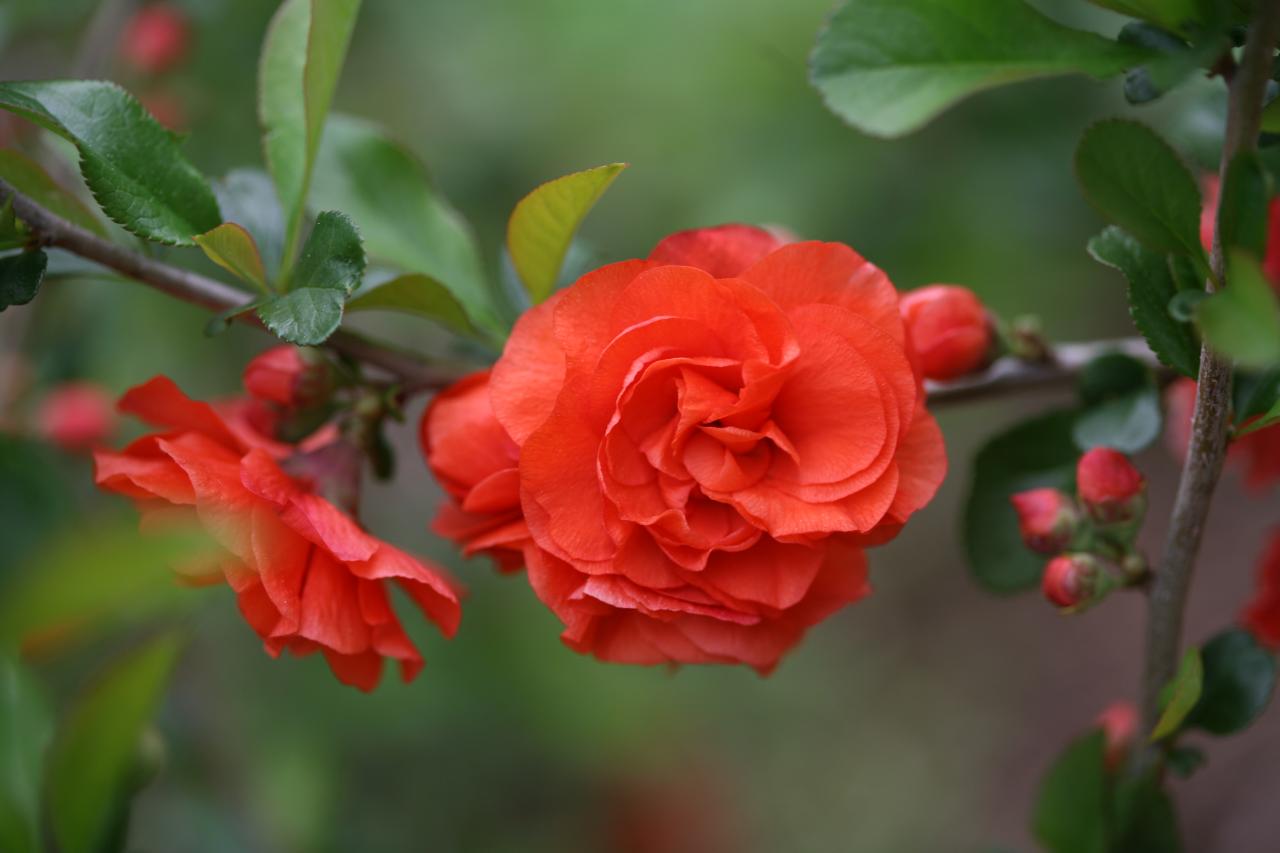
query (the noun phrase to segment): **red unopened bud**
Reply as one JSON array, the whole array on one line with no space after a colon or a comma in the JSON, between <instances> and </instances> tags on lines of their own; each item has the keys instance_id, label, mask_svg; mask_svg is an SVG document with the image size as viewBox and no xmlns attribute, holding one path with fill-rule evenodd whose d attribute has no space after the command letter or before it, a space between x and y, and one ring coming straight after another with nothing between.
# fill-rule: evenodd
<instances>
[{"instance_id":1,"label":"red unopened bud","mask_svg":"<svg viewBox=\"0 0 1280 853\"><path fill-rule=\"evenodd\" d=\"M1082 502L1091 516L1103 524L1125 523L1138 519L1145 510L1145 480L1125 455L1109 448L1099 447L1086 452L1077 463L1077 489Z\"/></svg>"},{"instance_id":2,"label":"red unopened bud","mask_svg":"<svg viewBox=\"0 0 1280 853\"><path fill-rule=\"evenodd\" d=\"M1034 552L1049 554L1060 552L1071 542L1079 521L1079 513L1073 500L1061 491L1051 488L1037 488L1012 495L1010 499L1018 515L1020 532L1024 543Z\"/></svg>"},{"instance_id":3,"label":"red unopened bud","mask_svg":"<svg viewBox=\"0 0 1280 853\"><path fill-rule=\"evenodd\" d=\"M287 408L306 408L324 401L332 390L333 384L332 372L323 357L288 346L279 346L260 354L251 361L244 371L243 380L244 386L251 396Z\"/></svg>"},{"instance_id":4,"label":"red unopened bud","mask_svg":"<svg viewBox=\"0 0 1280 853\"><path fill-rule=\"evenodd\" d=\"M1137 731L1138 723L1138 712L1131 702L1116 702L1106 708L1099 716L1097 722L1103 731L1105 740L1104 764L1108 771L1116 771L1123 763Z\"/></svg>"},{"instance_id":5,"label":"red unopened bud","mask_svg":"<svg viewBox=\"0 0 1280 853\"><path fill-rule=\"evenodd\" d=\"M986 364L991 353L993 338L991 324L984 306L974 293L966 288L954 285L931 285L908 292L900 299L900 309L910 341L919 358L923 375L927 378L939 380L951 379L978 370Z\"/></svg>"},{"instance_id":6,"label":"red unopened bud","mask_svg":"<svg viewBox=\"0 0 1280 853\"><path fill-rule=\"evenodd\" d=\"M140 9L128 22L123 33L120 45L120 54L129 65L143 74L158 74L170 69L184 59L188 52L190 41L190 27L186 14L175 6L165 3L155 3Z\"/></svg>"},{"instance_id":7,"label":"red unopened bud","mask_svg":"<svg viewBox=\"0 0 1280 853\"><path fill-rule=\"evenodd\" d=\"M1042 579L1042 590L1046 598L1055 605L1062 608L1076 607L1092 598L1098 586L1101 571L1095 559L1086 554L1066 554L1054 558L1047 564Z\"/></svg>"},{"instance_id":8,"label":"red unopened bud","mask_svg":"<svg viewBox=\"0 0 1280 853\"><path fill-rule=\"evenodd\" d=\"M48 440L69 451L87 450L103 442L114 430L116 419L112 398L102 388L87 382L65 383L50 392L41 405L37 416L39 432Z\"/></svg>"}]
</instances>

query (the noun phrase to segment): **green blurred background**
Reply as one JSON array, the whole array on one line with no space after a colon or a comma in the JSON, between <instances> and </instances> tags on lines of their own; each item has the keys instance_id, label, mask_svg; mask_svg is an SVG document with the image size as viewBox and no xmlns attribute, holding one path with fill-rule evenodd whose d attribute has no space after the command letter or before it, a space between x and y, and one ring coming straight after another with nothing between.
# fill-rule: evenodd
<instances>
[{"instance_id":1,"label":"green blurred background","mask_svg":"<svg viewBox=\"0 0 1280 853\"><path fill-rule=\"evenodd\" d=\"M766 680L744 669L649 669L597 664L560 646L557 625L520 578L498 578L484 561L462 562L425 527L439 498L416 451L414 418L394 436L401 461L393 483L369 486L364 519L376 534L449 564L471 589L460 634L449 644L407 619L429 665L409 687L389 677L372 696L337 685L320 658L269 660L225 589L174 592L166 570L149 565L158 608L190 621L195 631L157 725L167 747L163 771L137 800L129 849L143 851L980 851L1033 849L1027 826L1036 780L1062 743L1135 688L1142 605L1131 597L1066 621L1035 596L995 600L968 579L956 527L969 459L984 436L1055 399L1039 395L942 411L953 469L939 497L895 543L871 555L876 595L824 623ZM1131 112L1162 127L1192 158L1211 163L1220 95L1207 80L1142 111L1125 107L1118 86L1068 78L979 95L913 137L892 143L863 138L826 112L806 81L805 58L832 0L419 0L366 2L334 108L381 121L426 161L443 193L473 222L495 272L507 211L541 180L619 159L631 165L585 225L583 244L598 261L642 255L667 232L730 220L785 225L803 236L847 242L886 270L901 289L941 280L969 285L1001 316L1038 313L1055 339L1131 335L1120 277L1089 260L1082 246L1102 225L1074 187L1070 156L1082 128L1096 117ZM47 388L72 377L96 380L116 393L163 370L196 396L234 393L243 364L271 341L250 329L205 339L202 314L139 286L72 277L47 287L31 307L6 312L0 330L4 358L25 377L4 418L11 434L0 443L0 585L43 571L72 543L93 582L108 590L119 565L94 537L130 538L136 519L120 500L92 493L88 462L19 436ZM194 55L177 73L146 81L109 62L109 73L138 93L180 103L190 158L209 175L260 162L255 117L256 54L274 3L257 0L185 0L195 28ZM1243 736L1213 747L1210 768L1177 790L1189 851L1269 850L1280 833L1280 714L1273 713ZM1191 621L1193 638L1229 620L1248 590L1252 560L1278 507L1243 493L1232 477L1214 514ZM0 79L65 77L97 4L75 0L0 0ZM96 637L67 654L36 660L37 671L65 698L119 641ZM1158 449L1140 460L1153 485L1149 548L1159 543L1177 469ZM1074 0L1039 4L1061 20L1113 34L1121 20ZM421 346L424 326L360 323ZM168 258L196 264L188 250Z\"/></svg>"}]
</instances>

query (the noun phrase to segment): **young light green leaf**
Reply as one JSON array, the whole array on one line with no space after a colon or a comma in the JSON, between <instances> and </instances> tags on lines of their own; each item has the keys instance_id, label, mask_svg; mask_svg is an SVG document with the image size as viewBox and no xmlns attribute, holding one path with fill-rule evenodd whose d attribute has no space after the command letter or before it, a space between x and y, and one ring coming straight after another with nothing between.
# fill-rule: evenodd
<instances>
[{"instance_id":1,"label":"young light green leaf","mask_svg":"<svg viewBox=\"0 0 1280 853\"><path fill-rule=\"evenodd\" d=\"M213 187L225 220L241 224L252 237L257 246L269 281L273 281L281 266L285 236L285 226L280 204L270 176L262 170L243 168L230 171L222 179L214 181Z\"/></svg>"},{"instance_id":2,"label":"young light green leaf","mask_svg":"<svg viewBox=\"0 0 1280 853\"><path fill-rule=\"evenodd\" d=\"M115 84L101 81L0 82L0 107L28 119L74 143L80 154L82 175L106 216L144 239L175 245L193 245L193 235L206 232L221 222L217 202L206 180L180 153L177 137L161 126L132 96Z\"/></svg>"},{"instance_id":3,"label":"young light green leaf","mask_svg":"<svg viewBox=\"0 0 1280 853\"><path fill-rule=\"evenodd\" d=\"M360 5L359 0L284 0L271 22L263 47L259 71L259 116L264 132L264 156L287 221L286 256L291 252L300 232L310 180L325 121Z\"/></svg>"},{"instance_id":4,"label":"young light green leaf","mask_svg":"<svg viewBox=\"0 0 1280 853\"><path fill-rule=\"evenodd\" d=\"M17 660L7 655L0 655L0 849L17 853L37 853L42 849L40 828L41 822L40 797L46 748L53 732L52 716L45 697L33 678Z\"/></svg>"},{"instance_id":5,"label":"young light green leaf","mask_svg":"<svg viewBox=\"0 0 1280 853\"><path fill-rule=\"evenodd\" d=\"M1233 628L1217 635L1202 648L1203 670L1203 684L1199 700L1185 720L1187 726L1202 729L1216 735L1232 734L1247 727L1264 711L1270 700L1275 687L1277 665L1275 657L1258 643L1248 631Z\"/></svg>"},{"instance_id":6,"label":"young light green leaf","mask_svg":"<svg viewBox=\"0 0 1280 853\"><path fill-rule=\"evenodd\" d=\"M257 246L251 234L244 227L228 221L206 233L195 237L195 242L213 262L242 280L252 284L265 292L268 288L265 268Z\"/></svg>"},{"instance_id":7,"label":"young light green leaf","mask_svg":"<svg viewBox=\"0 0 1280 853\"><path fill-rule=\"evenodd\" d=\"M1032 78L1077 73L1104 79L1157 54L1057 24L1021 0L989 0L961 3L950 0L847 0L834 14L819 36L810 63L810 77L829 108L853 127L874 136L893 137L913 131L956 102L985 89Z\"/></svg>"},{"instance_id":8,"label":"young light green leaf","mask_svg":"<svg viewBox=\"0 0 1280 853\"><path fill-rule=\"evenodd\" d=\"M1280 303L1265 278L1256 260L1245 251L1235 250L1228 254L1228 285L1199 304L1196 313L1201 332L1214 348L1247 367L1265 367L1280 363Z\"/></svg>"},{"instance_id":9,"label":"young light green leaf","mask_svg":"<svg viewBox=\"0 0 1280 853\"><path fill-rule=\"evenodd\" d=\"M41 250L31 250L0 257L0 312L11 306L28 304L35 297L47 267L47 255Z\"/></svg>"},{"instance_id":10,"label":"young light green leaf","mask_svg":"<svg viewBox=\"0 0 1280 853\"><path fill-rule=\"evenodd\" d=\"M105 237L108 233L99 218L72 193L59 185L54 180L37 162L14 150L0 148L0 177L10 183L15 189L53 214L93 233Z\"/></svg>"},{"instance_id":11,"label":"young light green leaf","mask_svg":"<svg viewBox=\"0 0 1280 853\"><path fill-rule=\"evenodd\" d=\"M1023 545L1018 529L1017 517L1009 499L1016 492L1042 486L1070 489L1079 452L1073 440L1074 412L1059 410L1016 425L989 440L975 456L970 490L966 501L963 528L965 549L971 573L984 588L997 593L1012 593L1033 587L1039 582L1045 561Z\"/></svg>"},{"instance_id":12,"label":"young light green leaf","mask_svg":"<svg viewBox=\"0 0 1280 853\"><path fill-rule=\"evenodd\" d=\"M563 261L578 227L592 207L627 164L615 163L569 174L543 184L522 199L515 207L508 222L507 245L513 265L535 305L543 301L554 291Z\"/></svg>"},{"instance_id":13,"label":"young light green leaf","mask_svg":"<svg viewBox=\"0 0 1280 853\"><path fill-rule=\"evenodd\" d=\"M1199 650L1192 646L1187 651L1173 680L1167 687L1169 697L1163 704L1163 709L1149 740L1153 742L1167 737L1179 730L1183 722L1199 700L1203 683L1203 667Z\"/></svg>"},{"instance_id":14,"label":"young light green leaf","mask_svg":"<svg viewBox=\"0 0 1280 853\"><path fill-rule=\"evenodd\" d=\"M458 332L469 335L477 333L462 306L446 286L434 279L421 274L406 274L371 289L352 299L347 305L347 311L382 309L408 313L438 322Z\"/></svg>"},{"instance_id":15,"label":"young light green leaf","mask_svg":"<svg viewBox=\"0 0 1280 853\"><path fill-rule=\"evenodd\" d=\"M1095 208L1133 235L1148 248L1161 254L1176 253L1192 258L1203 267L1207 264L1199 237L1201 198L1194 179L1172 148L1153 131L1140 123L1116 118L1098 122L1087 129L1076 150L1075 161L1077 176L1086 197Z\"/></svg>"},{"instance_id":16,"label":"young light green leaf","mask_svg":"<svg viewBox=\"0 0 1280 853\"><path fill-rule=\"evenodd\" d=\"M1165 259L1160 255L1147 249L1131 236L1116 226L1110 226L1089 241L1088 252L1099 262L1121 271L1129 283L1128 296L1132 320L1161 362L1188 376L1195 377L1198 372L1200 348L1191 325L1171 317L1168 307L1178 290Z\"/></svg>"},{"instance_id":17,"label":"young light green leaf","mask_svg":"<svg viewBox=\"0 0 1280 853\"><path fill-rule=\"evenodd\" d=\"M1105 767L1105 740L1102 732L1095 731L1072 742L1056 761L1042 781L1033 816L1033 829L1035 836L1050 853L1108 853L1107 785Z\"/></svg>"},{"instance_id":18,"label":"young light green leaf","mask_svg":"<svg viewBox=\"0 0 1280 853\"><path fill-rule=\"evenodd\" d=\"M288 292L263 303L258 309L258 316L271 331L284 340L300 345L315 346L326 340L340 325L345 299L360 284L366 261L359 234L350 219L338 212L328 211L318 216L288 285Z\"/></svg>"},{"instance_id":19,"label":"young light green leaf","mask_svg":"<svg viewBox=\"0 0 1280 853\"><path fill-rule=\"evenodd\" d=\"M1260 258L1265 255L1268 239L1268 215L1271 192L1271 180L1256 151L1242 151L1229 162L1226 178L1222 187L1218 210L1218 223L1224 248L1242 248L1250 251Z\"/></svg>"},{"instance_id":20,"label":"young light green leaf","mask_svg":"<svg viewBox=\"0 0 1280 853\"><path fill-rule=\"evenodd\" d=\"M60 849L66 853L96 853L124 840L129 796L133 793L139 745L144 729L157 710L181 644L175 635L165 635L152 641L110 667L91 690L78 701L58 733L49 760L48 796L52 827Z\"/></svg>"},{"instance_id":21,"label":"young light green leaf","mask_svg":"<svg viewBox=\"0 0 1280 853\"><path fill-rule=\"evenodd\" d=\"M1251 421L1236 430L1235 437L1239 438L1261 429L1272 426L1280 420L1280 400L1277 400L1270 408Z\"/></svg>"},{"instance_id":22,"label":"young light green leaf","mask_svg":"<svg viewBox=\"0 0 1280 853\"><path fill-rule=\"evenodd\" d=\"M493 334L503 331L474 236L466 222L433 187L426 169L411 152L385 135L378 127L362 120L335 115L328 121L318 157L312 197L315 206L344 210L359 225L369 254L408 272L421 273L445 285L465 308L475 323Z\"/></svg>"}]
</instances>

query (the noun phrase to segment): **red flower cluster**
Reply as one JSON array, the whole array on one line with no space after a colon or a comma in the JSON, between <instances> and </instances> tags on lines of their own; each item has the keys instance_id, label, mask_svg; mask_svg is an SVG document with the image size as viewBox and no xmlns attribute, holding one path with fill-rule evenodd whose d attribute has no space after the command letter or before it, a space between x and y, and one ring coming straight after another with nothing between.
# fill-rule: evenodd
<instances>
[{"instance_id":1,"label":"red flower cluster","mask_svg":"<svg viewBox=\"0 0 1280 853\"><path fill-rule=\"evenodd\" d=\"M511 564L519 546L535 593L564 623L563 641L578 651L621 662L741 662L767 673L812 624L868 593L863 547L887 541L933 496L947 467L941 436L924 404L921 381L899 311L898 295L885 274L844 245L809 242L784 245L771 233L743 225L678 233L660 243L648 260L611 264L589 274L521 318L491 376L471 376L428 410L421 430L428 461L454 500L436 524L473 551L486 550Z\"/></svg>"},{"instance_id":2,"label":"red flower cluster","mask_svg":"<svg viewBox=\"0 0 1280 853\"><path fill-rule=\"evenodd\" d=\"M423 665L422 657L403 630L389 600L390 587L397 584L446 637L455 633L460 617L458 596L442 571L365 533L351 517L317 493L326 485L321 479L288 473L307 459L307 451L333 450L334 431L321 430L299 446L277 442L262 431L272 420L259 401L241 399L215 407L187 398L169 379L158 377L124 394L118 408L160 429L117 452L95 453L97 484L134 499L148 524L162 522L177 515L194 515L222 547L220 573L237 593L241 611L274 657L286 649L299 656L321 651L337 677L345 683L370 691L379 681L384 657L399 661L403 680L411 680Z\"/></svg>"}]
</instances>

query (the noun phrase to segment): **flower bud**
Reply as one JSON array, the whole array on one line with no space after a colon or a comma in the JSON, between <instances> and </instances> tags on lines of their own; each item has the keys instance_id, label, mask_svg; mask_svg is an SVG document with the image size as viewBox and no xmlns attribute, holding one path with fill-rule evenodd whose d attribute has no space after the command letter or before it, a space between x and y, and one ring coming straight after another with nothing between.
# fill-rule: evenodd
<instances>
[{"instance_id":1,"label":"flower bud","mask_svg":"<svg viewBox=\"0 0 1280 853\"><path fill-rule=\"evenodd\" d=\"M243 377L244 386L250 395L260 400L273 403L286 408L307 408L324 401L333 389L332 371L321 355L288 346L279 346L262 353L253 359L245 369Z\"/></svg>"},{"instance_id":2,"label":"flower bud","mask_svg":"<svg viewBox=\"0 0 1280 853\"><path fill-rule=\"evenodd\" d=\"M145 74L159 74L172 68L186 57L190 43L190 28L187 16L182 10L168 3L154 3L139 10L128 22L123 33L120 45L120 53L125 62L139 72Z\"/></svg>"},{"instance_id":3,"label":"flower bud","mask_svg":"<svg viewBox=\"0 0 1280 853\"><path fill-rule=\"evenodd\" d=\"M1061 608L1071 608L1086 602L1092 598L1098 587L1101 573L1098 563L1094 558L1086 554L1064 554L1051 559L1045 569L1042 579L1042 590L1048 601Z\"/></svg>"},{"instance_id":4,"label":"flower bud","mask_svg":"<svg viewBox=\"0 0 1280 853\"><path fill-rule=\"evenodd\" d=\"M1125 523L1140 519L1146 507L1145 480L1125 455L1109 448L1099 447L1086 452L1077 463L1077 490L1086 509L1093 518L1103 524Z\"/></svg>"},{"instance_id":5,"label":"flower bud","mask_svg":"<svg viewBox=\"0 0 1280 853\"><path fill-rule=\"evenodd\" d=\"M1010 499L1018 515L1020 532L1024 543L1030 549L1039 553L1050 554L1062 551L1072 541L1080 519L1080 515L1073 500L1061 491L1051 488L1037 488L1012 495Z\"/></svg>"},{"instance_id":6,"label":"flower bud","mask_svg":"<svg viewBox=\"0 0 1280 853\"><path fill-rule=\"evenodd\" d=\"M1137 731L1138 723L1138 712L1131 702L1116 702L1109 706L1099 715L1097 722L1103 731L1105 740L1104 765L1108 771L1115 772L1123 763Z\"/></svg>"},{"instance_id":7,"label":"flower bud","mask_svg":"<svg viewBox=\"0 0 1280 853\"><path fill-rule=\"evenodd\" d=\"M116 419L112 398L99 386L86 382L71 382L57 387L46 396L39 409L37 416L38 430L43 437L68 451L87 450L105 441L114 430Z\"/></svg>"},{"instance_id":8,"label":"flower bud","mask_svg":"<svg viewBox=\"0 0 1280 853\"><path fill-rule=\"evenodd\" d=\"M923 374L928 379L945 380L955 378L979 369L987 363L992 347L993 338L991 324L984 306L974 293L966 288L954 285L931 285L908 292L900 298L900 309L910 341L919 358Z\"/></svg>"}]
</instances>

